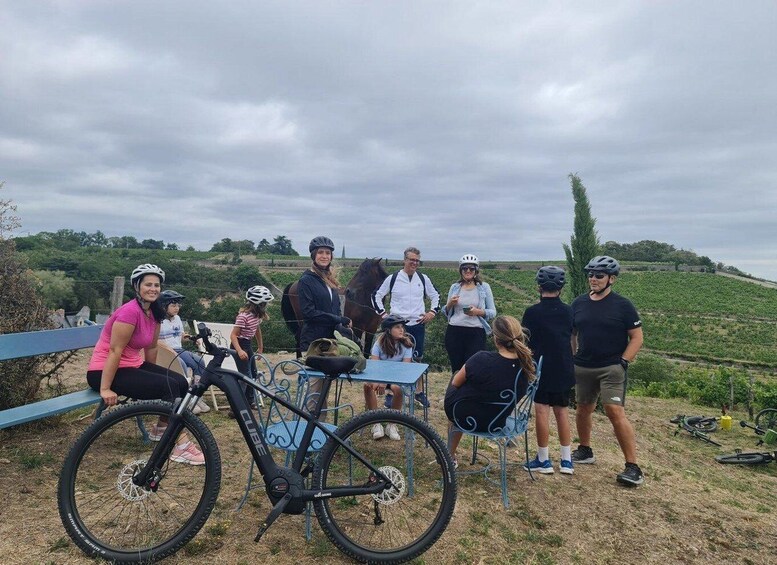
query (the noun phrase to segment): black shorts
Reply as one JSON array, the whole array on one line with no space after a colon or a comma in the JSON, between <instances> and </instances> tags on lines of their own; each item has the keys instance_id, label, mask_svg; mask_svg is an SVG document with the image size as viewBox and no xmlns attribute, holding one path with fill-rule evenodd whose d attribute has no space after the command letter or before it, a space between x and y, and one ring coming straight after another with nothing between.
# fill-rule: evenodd
<instances>
[{"instance_id":1,"label":"black shorts","mask_svg":"<svg viewBox=\"0 0 777 565\"><path fill-rule=\"evenodd\" d=\"M548 405L554 407L568 407L570 402L570 396L571 390L560 392L546 392L541 390L536 391L534 402L539 404Z\"/></svg>"}]
</instances>

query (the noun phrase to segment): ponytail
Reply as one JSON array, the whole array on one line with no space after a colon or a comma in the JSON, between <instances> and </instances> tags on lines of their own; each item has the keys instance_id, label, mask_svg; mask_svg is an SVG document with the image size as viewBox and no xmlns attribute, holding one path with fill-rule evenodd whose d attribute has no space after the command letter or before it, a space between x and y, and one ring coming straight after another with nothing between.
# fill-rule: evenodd
<instances>
[{"instance_id":1,"label":"ponytail","mask_svg":"<svg viewBox=\"0 0 777 565\"><path fill-rule=\"evenodd\" d=\"M493 334L495 343L507 350L516 354L524 374L530 383L536 378L534 360L530 349L527 343L527 338L523 328L518 320L511 316L500 315L495 318L493 325Z\"/></svg>"}]
</instances>

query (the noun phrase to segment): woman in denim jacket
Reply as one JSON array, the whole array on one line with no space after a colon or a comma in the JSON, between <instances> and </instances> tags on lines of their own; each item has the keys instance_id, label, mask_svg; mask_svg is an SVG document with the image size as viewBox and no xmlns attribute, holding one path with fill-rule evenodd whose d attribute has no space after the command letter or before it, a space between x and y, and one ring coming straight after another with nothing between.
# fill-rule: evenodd
<instances>
[{"instance_id":1,"label":"woman in denim jacket","mask_svg":"<svg viewBox=\"0 0 777 565\"><path fill-rule=\"evenodd\" d=\"M479 260L475 255L466 254L459 261L460 280L452 285L449 291L446 304L443 310L448 320L445 338L445 345L449 358L453 375L455 374L473 354L486 348L486 336L492 334L488 321L496 317L496 311L490 286L479 279Z\"/></svg>"}]
</instances>

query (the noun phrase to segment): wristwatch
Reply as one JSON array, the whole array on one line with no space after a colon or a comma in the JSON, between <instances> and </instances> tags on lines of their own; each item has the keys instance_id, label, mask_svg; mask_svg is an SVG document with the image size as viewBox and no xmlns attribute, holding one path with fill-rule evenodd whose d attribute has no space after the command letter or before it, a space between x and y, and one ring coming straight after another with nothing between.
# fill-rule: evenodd
<instances>
[{"instance_id":1,"label":"wristwatch","mask_svg":"<svg viewBox=\"0 0 777 565\"><path fill-rule=\"evenodd\" d=\"M626 369L627 369L630 363L629 361L622 357L621 358L620 363L623 368Z\"/></svg>"}]
</instances>

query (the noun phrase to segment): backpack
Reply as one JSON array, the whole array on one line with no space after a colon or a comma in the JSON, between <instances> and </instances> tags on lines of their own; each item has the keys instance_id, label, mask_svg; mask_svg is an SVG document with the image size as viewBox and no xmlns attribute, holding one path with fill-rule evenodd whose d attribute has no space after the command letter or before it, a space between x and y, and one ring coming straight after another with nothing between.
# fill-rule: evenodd
<instances>
[{"instance_id":1,"label":"backpack","mask_svg":"<svg viewBox=\"0 0 777 565\"><path fill-rule=\"evenodd\" d=\"M366 367L366 360L358 344L351 340L343 336L338 331L334 331L335 338L319 338L314 340L310 345L304 357L301 361L304 363L306 358L310 356L344 356L353 358L358 361L350 373L362 373Z\"/></svg>"}]
</instances>

